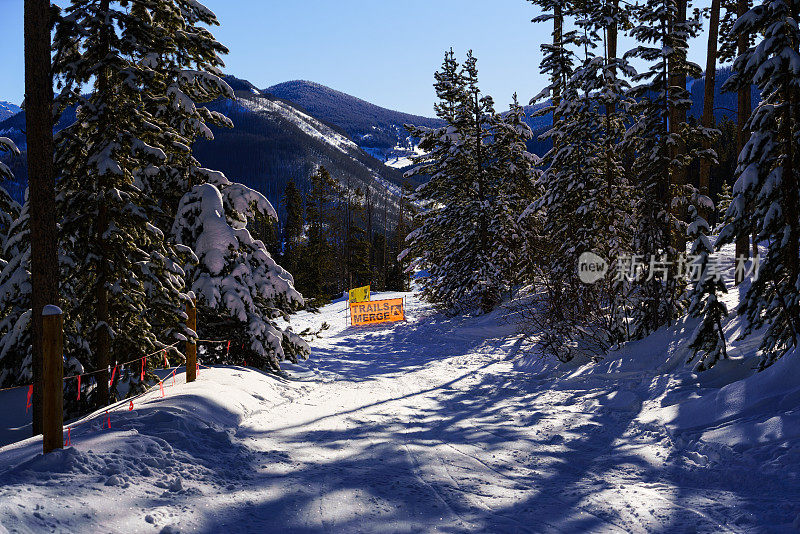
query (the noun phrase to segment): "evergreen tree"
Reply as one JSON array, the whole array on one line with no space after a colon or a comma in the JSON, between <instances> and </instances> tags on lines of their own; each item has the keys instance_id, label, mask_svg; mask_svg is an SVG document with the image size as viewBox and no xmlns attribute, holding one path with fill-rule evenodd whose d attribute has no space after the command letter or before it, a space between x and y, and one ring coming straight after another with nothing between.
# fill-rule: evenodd
<instances>
[{"instance_id":1,"label":"evergreen tree","mask_svg":"<svg viewBox=\"0 0 800 534\"><path fill-rule=\"evenodd\" d=\"M583 253L591 252L612 260L631 253L632 206L621 146L625 134L626 110L632 102L626 95L628 85L616 76L618 72L630 74L632 70L625 59L616 58L613 46L605 46L600 56L596 51L599 34L608 35L621 22L622 14L615 9L610 13L607 5L584 5L579 12L578 26L584 35L572 39L573 45L582 47L584 59L573 71L553 112L558 119L545 137L552 139L553 147L543 158L544 171L539 181L542 195L526 214L538 213L544 220L540 238L541 277L544 281L547 295L543 314L533 319L546 333L545 345L562 360L571 359L576 352L603 353L610 345L627 338L626 309L626 287L624 281L609 279L587 285L578 278L578 259Z\"/></svg>"},{"instance_id":2,"label":"evergreen tree","mask_svg":"<svg viewBox=\"0 0 800 534\"><path fill-rule=\"evenodd\" d=\"M221 77L220 68L224 66L220 56L228 50L214 38L207 28L219 25L214 13L195 0L141 0L132 4L131 12L150 22L148 46L139 50L138 64L148 69L143 81L142 104L158 127L146 136L146 142L164 152L165 158L157 168L144 166L136 174L146 193L156 201L158 210L151 215L162 230L169 235L178 203L185 192L206 179L191 151L192 144L198 139L214 140L209 125L232 127L232 122L222 114L200 105L223 98L234 98L233 91Z\"/></svg>"},{"instance_id":3,"label":"evergreen tree","mask_svg":"<svg viewBox=\"0 0 800 534\"><path fill-rule=\"evenodd\" d=\"M275 321L280 318L288 320L288 315L303 305L303 297L294 289L292 276L273 261L263 242L253 239L247 228L247 223L256 211L276 219L275 211L264 196L243 185L229 182L220 172L207 176L206 183L195 186L181 200L172 233L178 242L194 244L193 251L199 261L187 267L187 277L198 300L200 332L214 339L231 339L235 347L243 345L241 355L235 350L233 362L228 359L227 348L219 347L211 357L222 363L242 363L240 357L250 365L274 371L280 371L280 361L287 360L294 362L308 353L308 345L290 329L282 329Z\"/></svg>"},{"instance_id":4,"label":"evergreen tree","mask_svg":"<svg viewBox=\"0 0 800 534\"><path fill-rule=\"evenodd\" d=\"M727 212L733 199L732 188L726 180L722 182L721 190L719 194L717 204L718 226L722 226L725 221Z\"/></svg>"},{"instance_id":5,"label":"evergreen tree","mask_svg":"<svg viewBox=\"0 0 800 534\"><path fill-rule=\"evenodd\" d=\"M371 245L367 233L363 227L364 209L364 193L358 187L352 194L348 195L349 210L348 208L349 218L347 232L347 271L349 275L348 284L349 289L371 284L370 251Z\"/></svg>"},{"instance_id":6,"label":"evergreen tree","mask_svg":"<svg viewBox=\"0 0 800 534\"><path fill-rule=\"evenodd\" d=\"M10 259L0 271L0 387L8 387L30 383L33 379L33 358L31 332L32 305L31 300L32 295L30 258L31 254L28 193L26 189L25 201L18 215L3 238L2 256ZM65 355L64 375L69 376L84 372L84 368L74 356ZM77 393L76 384L65 383L65 397L68 401L65 407L67 413L74 414L78 413L76 403L72 401L77 395L69 395L73 391ZM71 324L66 324L64 334L68 342L75 343L75 330Z\"/></svg>"},{"instance_id":7,"label":"evergreen tree","mask_svg":"<svg viewBox=\"0 0 800 534\"><path fill-rule=\"evenodd\" d=\"M32 360L31 317L30 241L28 203L26 202L18 216L11 224L3 240L2 258L9 258L0 273L0 387L7 387L29 383L33 380Z\"/></svg>"},{"instance_id":8,"label":"evergreen tree","mask_svg":"<svg viewBox=\"0 0 800 534\"><path fill-rule=\"evenodd\" d=\"M387 261L386 254L388 245L386 241L386 236L382 233L375 233L371 245L371 264L370 266L372 275L371 277L374 290L379 291L387 291Z\"/></svg>"},{"instance_id":9,"label":"evergreen tree","mask_svg":"<svg viewBox=\"0 0 800 534\"><path fill-rule=\"evenodd\" d=\"M684 108L692 99L685 87L673 84L675 77L699 76L699 66L685 60L689 39L697 33L698 21L682 17L677 0L648 0L634 9L637 24L630 33L640 44L626 54L627 58L637 58L645 62L646 69L633 75L632 79L639 84L629 92L635 103L631 107L635 121L626 134L626 146L634 156L632 171L633 180L642 189L636 207L638 219L634 247L646 260L644 274L636 285L637 301L633 308L634 336L641 337L670 322L680 314L680 287L674 270L663 273L663 266L677 266L678 255L683 253L687 224L680 216L692 191L682 183L688 165L697 157L714 157L709 150L676 150L676 147L699 146L699 141L712 133L683 122L675 122L676 109Z\"/></svg>"},{"instance_id":10,"label":"evergreen tree","mask_svg":"<svg viewBox=\"0 0 800 534\"><path fill-rule=\"evenodd\" d=\"M707 47L705 76L704 83L703 111L701 123L706 130L713 130L714 137L718 138L721 132L716 129L716 120L714 112L716 85L716 74L718 54L720 19L723 0L712 0L709 12L708 43ZM700 164L699 190L702 195L710 196L710 189L711 161L705 160ZM706 139L705 144L706 149L711 149L711 139Z\"/></svg>"},{"instance_id":11,"label":"evergreen tree","mask_svg":"<svg viewBox=\"0 0 800 534\"><path fill-rule=\"evenodd\" d=\"M403 181L399 206L398 220L389 250L389 279L387 283L387 289L398 291L410 291L410 260L406 246L406 239L410 232L409 221L413 219L413 204L408 200L412 189L408 182Z\"/></svg>"},{"instance_id":12,"label":"evergreen tree","mask_svg":"<svg viewBox=\"0 0 800 534\"><path fill-rule=\"evenodd\" d=\"M289 272L294 272L299 264L299 260L298 256L301 239L304 233L304 224L302 196L296 186L294 180L290 179L287 183L284 194L284 205L286 213L286 220L283 233L283 262Z\"/></svg>"},{"instance_id":13,"label":"evergreen tree","mask_svg":"<svg viewBox=\"0 0 800 534\"><path fill-rule=\"evenodd\" d=\"M800 15L800 3L793 0L770 0L759 4L740 17L733 28L734 35L746 42L753 36L760 36L755 46L744 51L735 61L733 75L726 84L726 89L748 89L755 83L763 98L747 123L750 137L739 157L733 201L726 213L727 223L722 229L717 243L718 247L747 237L755 226L757 240L768 244L761 258L759 271L739 305L738 313L746 317L745 336L762 327L767 327L760 346L763 354L760 366L763 370L800 342L800 225L800 201L798 159L800 132L800 91L798 61L791 59L800 57L800 28L789 21L796 21Z\"/></svg>"},{"instance_id":14,"label":"evergreen tree","mask_svg":"<svg viewBox=\"0 0 800 534\"><path fill-rule=\"evenodd\" d=\"M252 217L248 222L248 229L254 238L263 242L267 250L274 259L280 259L282 265L285 258L281 256L280 231L278 221L260 212L255 212Z\"/></svg>"},{"instance_id":15,"label":"evergreen tree","mask_svg":"<svg viewBox=\"0 0 800 534\"><path fill-rule=\"evenodd\" d=\"M551 107L546 111L542 109L542 113L553 112L553 124L557 123L559 119L556 108L560 105L562 93L565 92L567 83L572 74L574 66L573 61L574 57L570 45L574 43L577 34L574 30L564 31L566 17L572 14L573 2L565 2L558 0L528 0L533 4L541 8L544 14L532 19L536 23L553 21L552 42L541 44L542 56L541 73L550 76L550 83L540 94L533 98L531 102L551 98Z\"/></svg>"},{"instance_id":16,"label":"evergreen tree","mask_svg":"<svg viewBox=\"0 0 800 534\"><path fill-rule=\"evenodd\" d=\"M698 354L702 353L695 367L698 372L709 369L721 359L727 359L726 339L721 321L728 316L727 306L719 300L719 295L727 292L721 273L714 268L712 257L713 247L707 236L710 229L708 224L699 214L695 205L689 205L689 215L694 219L688 229L688 236L694 240L691 250L693 261L692 269L696 269L697 280L691 295L688 312L691 317L701 318L701 322L689 340L689 347L695 352L689 362L696 358ZM701 197L704 205L710 205L711 201L706 197Z\"/></svg>"},{"instance_id":17,"label":"evergreen tree","mask_svg":"<svg viewBox=\"0 0 800 534\"><path fill-rule=\"evenodd\" d=\"M8 231L13 221L19 216L20 210L20 206L8 193L5 188L0 187L0 232L4 233ZM12 141L5 137L0 137L0 154L7 152L18 156L20 152ZM0 160L0 181L7 180L13 180L14 176L10 168ZM2 256L2 260L7 261L6 256Z\"/></svg>"},{"instance_id":18,"label":"evergreen tree","mask_svg":"<svg viewBox=\"0 0 800 534\"><path fill-rule=\"evenodd\" d=\"M496 191L490 201L490 217L489 226L490 240L494 245L492 253L500 270L500 277L510 285L515 285L523 281L526 264L535 258L536 252L527 248L526 235L538 231L526 225L535 219L521 217L528 206L539 194L536 182L535 166L539 163L539 158L527 150L526 144L534 135L525 120L525 113L515 93L508 113L494 115L492 124L493 142L490 148L490 154L494 164L491 171L496 182Z\"/></svg>"},{"instance_id":19,"label":"evergreen tree","mask_svg":"<svg viewBox=\"0 0 800 534\"><path fill-rule=\"evenodd\" d=\"M67 322L76 326L77 336L64 349L92 370L98 370L94 402L102 406L110 400L108 371L119 359L133 359L195 334L183 326L185 299L181 251L167 240L156 215L162 209L141 178L169 161L164 150L154 143L161 122L150 107L152 81L156 75L152 62L143 60L170 49L171 36L158 30L150 14L168 6L163 2L112 2L108 0L75 0L57 20L54 44L60 107L78 104L76 121L57 135L56 165L61 177L57 185L58 210L61 217L61 244L64 256L63 275L70 282L62 288ZM141 390L138 373L116 373L112 394L120 378L130 381L130 394Z\"/></svg>"},{"instance_id":20,"label":"evergreen tree","mask_svg":"<svg viewBox=\"0 0 800 534\"><path fill-rule=\"evenodd\" d=\"M330 283L330 277L334 267L334 256L335 250L329 238L329 232L334 224L334 202L338 185L324 167L319 167L311 177L310 186L305 199L305 207L308 230L308 237L302 249L301 258L302 267L298 272L298 286L309 298L326 300L331 296L333 289Z\"/></svg>"},{"instance_id":21,"label":"evergreen tree","mask_svg":"<svg viewBox=\"0 0 800 534\"><path fill-rule=\"evenodd\" d=\"M487 147L494 111L491 97L483 96L478 87L476 60L470 52L461 71L451 51L446 54L442 68L436 75L435 89L440 100L435 107L438 117L446 122L446 126L431 130L411 128L412 136L422 138L420 145L428 153L417 161L421 164L408 174L428 174L431 180L419 187L412 197L421 207L418 228L408 236L410 253L415 259L414 266L428 269L428 276L422 280L424 296L450 309L479 306L486 312L498 304L504 286L499 265L491 253L494 246L489 235L490 202L497 192Z\"/></svg>"}]
</instances>

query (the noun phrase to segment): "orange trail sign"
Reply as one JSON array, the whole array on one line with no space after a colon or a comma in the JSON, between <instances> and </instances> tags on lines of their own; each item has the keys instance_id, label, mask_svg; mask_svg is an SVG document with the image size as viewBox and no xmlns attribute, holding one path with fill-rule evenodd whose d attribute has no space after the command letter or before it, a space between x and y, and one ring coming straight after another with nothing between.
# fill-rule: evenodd
<instances>
[{"instance_id":1,"label":"orange trail sign","mask_svg":"<svg viewBox=\"0 0 800 534\"><path fill-rule=\"evenodd\" d=\"M396 299L378 300L374 301L350 304L351 323L355 326L360 326L379 323L401 321L405 319L404 312L403 298Z\"/></svg>"}]
</instances>

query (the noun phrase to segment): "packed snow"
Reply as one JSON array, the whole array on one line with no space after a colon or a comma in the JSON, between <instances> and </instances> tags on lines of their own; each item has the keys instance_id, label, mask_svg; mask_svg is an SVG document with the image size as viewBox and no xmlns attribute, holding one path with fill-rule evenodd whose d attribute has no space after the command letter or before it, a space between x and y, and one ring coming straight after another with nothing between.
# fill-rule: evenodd
<instances>
[{"instance_id":1,"label":"packed snow","mask_svg":"<svg viewBox=\"0 0 800 534\"><path fill-rule=\"evenodd\" d=\"M800 527L800 398L798 355L789 354L764 372L755 373L751 367L756 339L732 344L730 360L699 376L685 364L687 336L695 324L690 320L623 347L596 364L566 366L537 356L531 340L516 333L511 307L485 315L450 318L439 313L410 293L383 293L372 298L406 298L407 321L362 328L347 327L346 302L339 300L315 313L303 312L292 318L293 329L318 331L308 363L287 366L283 378L242 367L202 368L196 383L186 384L182 374L147 393L104 410L69 424L71 446L43 457L39 437L0 448L0 531L242 532L247 531L313 532L791 532ZM3 426L24 424L25 390L15 390L0 397L6 407ZM20 437L7 429L1 436L7 442ZM739 320L732 318L726 328L731 335Z\"/></svg>"}]
</instances>

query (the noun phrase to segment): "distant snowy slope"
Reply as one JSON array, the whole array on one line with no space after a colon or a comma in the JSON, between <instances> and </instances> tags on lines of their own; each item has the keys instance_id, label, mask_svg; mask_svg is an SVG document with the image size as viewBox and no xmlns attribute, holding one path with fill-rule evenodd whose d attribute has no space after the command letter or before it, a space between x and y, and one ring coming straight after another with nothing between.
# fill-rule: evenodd
<instances>
[{"instance_id":1,"label":"distant snowy slope","mask_svg":"<svg viewBox=\"0 0 800 534\"><path fill-rule=\"evenodd\" d=\"M408 124L421 127L439 127L444 123L440 119L420 116L387 109L358 98L317 83L308 81L291 81L272 86L264 90L268 94L291 102L300 106L316 117L340 128L366 152L393 168L403 169L413 164L413 157L420 154L415 145L415 140L410 137L404 126ZM552 121L551 116L533 117L533 113L542 106L526 106L526 120L536 134L541 134L548 129ZM549 148L549 144L533 140L528 148L542 154ZM498 104L498 111L503 112L507 109Z\"/></svg>"},{"instance_id":2,"label":"distant snowy slope","mask_svg":"<svg viewBox=\"0 0 800 534\"><path fill-rule=\"evenodd\" d=\"M4 101L0 101L0 122L20 112L21 108L18 106L9 102Z\"/></svg>"},{"instance_id":3,"label":"distant snowy slope","mask_svg":"<svg viewBox=\"0 0 800 534\"><path fill-rule=\"evenodd\" d=\"M257 113L275 113L290 122L308 135L333 147L345 153L358 147L353 141L315 118L279 100L272 100L264 96L255 94L251 96L241 98L242 105Z\"/></svg>"},{"instance_id":4,"label":"distant snowy slope","mask_svg":"<svg viewBox=\"0 0 800 534\"><path fill-rule=\"evenodd\" d=\"M300 106L316 117L339 127L363 149L374 156L384 161L412 147L412 143L404 127L405 123L420 126L435 127L443 124L439 119L424 117L387 109L323 85L308 81L289 81L268 88L264 91L281 99L288 100Z\"/></svg>"},{"instance_id":5,"label":"distant snowy slope","mask_svg":"<svg viewBox=\"0 0 800 534\"><path fill-rule=\"evenodd\" d=\"M305 110L288 102L264 93L246 80L227 75L226 80L235 91L236 99L215 101L207 106L233 119L233 129L211 127L216 139L212 141L198 141L193 148L196 156L203 165L224 172L229 179L243 183L266 195L279 212L283 209L280 201L288 180L293 179L302 191L306 189L310 177L319 165L324 165L334 177L342 183L368 190L384 192L388 186L393 197L403 179L399 171L386 166L359 148L342 129L310 114ZM27 180L24 154L26 146L25 131L25 115L23 111L0 122L0 134L11 138L23 152L23 156L10 163L20 184L15 190L23 191ZM74 110L69 109L56 127L62 127L74 120ZM390 199L389 208L391 219L396 201Z\"/></svg>"}]
</instances>

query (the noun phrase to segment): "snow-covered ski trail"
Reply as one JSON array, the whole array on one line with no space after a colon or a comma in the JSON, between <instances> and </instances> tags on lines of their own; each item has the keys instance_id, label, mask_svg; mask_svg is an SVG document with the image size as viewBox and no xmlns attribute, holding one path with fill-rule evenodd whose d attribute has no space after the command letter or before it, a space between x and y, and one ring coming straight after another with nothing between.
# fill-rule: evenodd
<instances>
[{"instance_id":1,"label":"snow-covered ski trail","mask_svg":"<svg viewBox=\"0 0 800 534\"><path fill-rule=\"evenodd\" d=\"M709 532L789 531L796 512L797 486L765 473L753 476L754 460L729 449L724 462L709 470L708 452L691 443L677 443L662 425L640 420L647 386L639 375L626 382L577 378L557 381L522 370L514 363L522 341L496 314L479 317L445 318L407 294L409 322L363 328L344 328L341 302L324 308L322 314L300 314L297 327L331 325L312 345L312 359L302 366L289 366L289 379L280 379L242 368L216 368L202 371L197 384L179 384L165 400L155 393L141 401L134 412L115 414L110 432L95 428L73 434L74 447L47 458L36 456L38 441L32 440L0 450L0 525L10 531L247 532Z\"/></svg>"}]
</instances>

